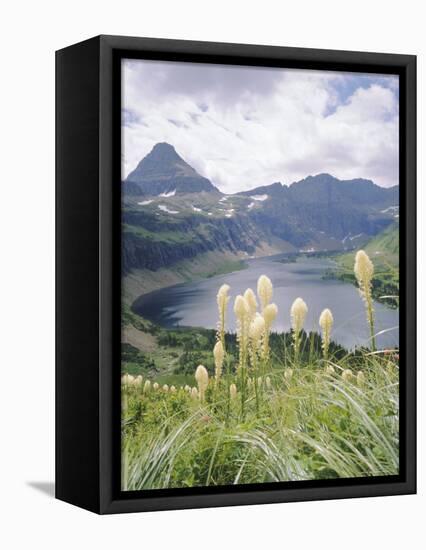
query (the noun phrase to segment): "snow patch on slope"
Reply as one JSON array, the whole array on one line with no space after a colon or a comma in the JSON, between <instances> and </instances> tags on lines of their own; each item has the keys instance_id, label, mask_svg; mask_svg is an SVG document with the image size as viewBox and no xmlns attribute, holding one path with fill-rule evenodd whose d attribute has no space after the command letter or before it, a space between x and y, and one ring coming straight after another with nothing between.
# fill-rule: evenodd
<instances>
[{"instance_id":1,"label":"snow patch on slope","mask_svg":"<svg viewBox=\"0 0 426 550\"><path fill-rule=\"evenodd\" d=\"M158 208L164 212L171 214L178 214L179 212L180 211L171 210L165 205L158 205Z\"/></svg>"},{"instance_id":2,"label":"snow patch on slope","mask_svg":"<svg viewBox=\"0 0 426 550\"><path fill-rule=\"evenodd\" d=\"M174 196L176 193L176 189L172 190L174 191L167 192L163 192L158 196L166 198Z\"/></svg>"},{"instance_id":3,"label":"snow patch on slope","mask_svg":"<svg viewBox=\"0 0 426 550\"><path fill-rule=\"evenodd\" d=\"M268 199L269 197L269 195L265 194L261 195L256 195L250 196L250 198L256 201L264 201Z\"/></svg>"}]
</instances>

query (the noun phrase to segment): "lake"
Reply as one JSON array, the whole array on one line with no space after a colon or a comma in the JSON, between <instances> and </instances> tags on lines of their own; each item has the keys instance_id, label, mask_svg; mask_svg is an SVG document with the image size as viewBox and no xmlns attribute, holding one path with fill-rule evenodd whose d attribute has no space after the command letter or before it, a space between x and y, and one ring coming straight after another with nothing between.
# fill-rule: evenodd
<instances>
[{"instance_id":1,"label":"lake","mask_svg":"<svg viewBox=\"0 0 426 550\"><path fill-rule=\"evenodd\" d=\"M361 345L368 345L369 333L364 304L356 287L350 284L334 280L326 280L322 278L326 270L335 265L331 259L308 257L299 257L296 262L288 263L282 262L286 255L277 255L247 261L247 269L195 282L181 284L151 292L138 298L133 304L132 308L134 312L149 320L166 328L181 326L216 328L217 316L216 294L220 286L225 283L231 286L230 293L232 297L229 306L227 320L227 330L235 331L235 321L233 311L233 298L250 286L255 292L259 275L266 274L271 280L274 287L273 301L277 304L279 313L272 329L278 332L290 330L290 306L298 296L303 298L309 309L304 329L319 331L318 320L321 311L327 307L333 312L334 324L332 339L348 349ZM399 346L399 311L374 302L376 324L377 344L379 348Z\"/></svg>"}]
</instances>

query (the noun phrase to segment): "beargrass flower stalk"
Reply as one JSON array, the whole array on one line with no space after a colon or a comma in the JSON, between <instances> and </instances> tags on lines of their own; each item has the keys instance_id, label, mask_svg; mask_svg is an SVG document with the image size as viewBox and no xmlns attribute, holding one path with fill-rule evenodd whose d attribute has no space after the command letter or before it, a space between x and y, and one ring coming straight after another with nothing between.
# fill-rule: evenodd
<instances>
[{"instance_id":1,"label":"beargrass flower stalk","mask_svg":"<svg viewBox=\"0 0 426 550\"><path fill-rule=\"evenodd\" d=\"M273 286L271 280L265 275L261 275L258 280L257 287L257 292L261 305L261 311L263 311L267 305L271 302L273 294Z\"/></svg>"},{"instance_id":2,"label":"beargrass flower stalk","mask_svg":"<svg viewBox=\"0 0 426 550\"><path fill-rule=\"evenodd\" d=\"M265 330L266 325L264 317L257 312L255 316L250 324L249 331L249 335L252 343L252 347L258 351L261 346L262 340Z\"/></svg>"},{"instance_id":3,"label":"beargrass flower stalk","mask_svg":"<svg viewBox=\"0 0 426 550\"><path fill-rule=\"evenodd\" d=\"M196 399L198 398L198 391L196 387L192 387L190 391L191 398L195 400Z\"/></svg>"},{"instance_id":4,"label":"beargrass flower stalk","mask_svg":"<svg viewBox=\"0 0 426 550\"><path fill-rule=\"evenodd\" d=\"M150 392L151 388L151 384L150 380L146 380L144 386L143 391L145 394Z\"/></svg>"},{"instance_id":5,"label":"beargrass flower stalk","mask_svg":"<svg viewBox=\"0 0 426 550\"><path fill-rule=\"evenodd\" d=\"M315 352L315 334L312 330L310 333L309 340L309 356L308 360L309 364L312 364L314 360Z\"/></svg>"},{"instance_id":6,"label":"beargrass flower stalk","mask_svg":"<svg viewBox=\"0 0 426 550\"><path fill-rule=\"evenodd\" d=\"M133 384L138 387L141 387L143 382L143 376L141 375L139 375L134 379Z\"/></svg>"},{"instance_id":7,"label":"beargrass flower stalk","mask_svg":"<svg viewBox=\"0 0 426 550\"><path fill-rule=\"evenodd\" d=\"M244 412L246 393L246 375L248 347L248 337L250 318L250 310L246 300L242 295L238 295L235 300L234 305L234 312L237 319L237 338L239 346L239 366L238 370L241 378L241 410L242 416L244 419L245 410Z\"/></svg>"},{"instance_id":8,"label":"beargrass flower stalk","mask_svg":"<svg viewBox=\"0 0 426 550\"><path fill-rule=\"evenodd\" d=\"M331 332L333 324L333 316L330 310L328 308L323 310L320 316L319 320L319 324L321 328L322 334L322 346L324 358L326 361L328 358L328 354L330 342Z\"/></svg>"},{"instance_id":9,"label":"beargrass flower stalk","mask_svg":"<svg viewBox=\"0 0 426 550\"><path fill-rule=\"evenodd\" d=\"M135 379L132 375L128 374L125 374L122 378L122 384L127 387L133 385Z\"/></svg>"},{"instance_id":10,"label":"beargrass flower stalk","mask_svg":"<svg viewBox=\"0 0 426 550\"><path fill-rule=\"evenodd\" d=\"M176 388L173 384L170 388L170 392L172 393L176 393Z\"/></svg>"},{"instance_id":11,"label":"beargrass flower stalk","mask_svg":"<svg viewBox=\"0 0 426 550\"><path fill-rule=\"evenodd\" d=\"M335 374L335 370L333 366L329 364L328 364L325 370L325 371L328 375L332 375Z\"/></svg>"},{"instance_id":12,"label":"beargrass flower stalk","mask_svg":"<svg viewBox=\"0 0 426 550\"><path fill-rule=\"evenodd\" d=\"M342 379L346 382L352 382L354 376L353 375L352 371L349 369L345 369L342 373Z\"/></svg>"},{"instance_id":13,"label":"beargrass flower stalk","mask_svg":"<svg viewBox=\"0 0 426 550\"><path fill-rule=\"evenodd\" d=\"M263 359L266 363L269 359L270 350L269 345L269 338L272 325L278 314L278 309L275 303L271 303L264 308L262 313L265 324L265 327L263 341Z\"/></svg>"},{"instance_id":14,"label":"beargrass flower stalk","mask_svg":"<svg viewBox=\"0 0 426 550\"><path fill-rule=\"evenodd\" d=\"M213 351L215 366L215 385L218 386L221 376L223 367L224 355L224 349L221 340L218 340L215 345Z\"/></svg>"},{"instance_id":15,"label":"beargrass flower stalk","mask_svg":"<svg viewBox=\"0 0 426 550\"><path fill-rule=\"evenodd\" d=\"M363 387L365 386L365 382L366 380L364 372L360 371L357 374L357 384L359 387Z\"/></svg>"},{"instance_id":16,"label":"beargrass flower stalk","mask_svg":"<svg viewBox=\"0 0 426 550\"><path fill-rule=\"evenodd\" d=\"M159 385L156 381L153 385L153 390L156 391L159 389Z\"/></svg>"},{"instance_id":17,"label":"beargrass flower stalk","mask_svg":"<svg viewBox=\"0 0 426 550\"><path fill-rule=\"evenodd\" d=\"M265 334L265 329L266 325L264 317L258 313L255 313L255 317L250 324L249 330L250 344L250 353L253 372L257 414L259 411L259 397L257 372L258 368L258 357L262 344L262 340Z\"/></svg>"},{"instance_id":18,"label":"beargrass flower stalk","mask_svg":"<svg viewBox=\"0 0 426 550\"><path fill-rule=\"evenodd\" d=\"M191 391L191 387L189 385L185 385L184 389L186 392L190 392Z\"/></svg>"},{"instance_id":19,"label":"beargrass flower stalk","mask_svg":"<svg viewBox=\"0 0 426 550\"><path fill-rule=\"evenodd\" d=\"M290 382L293 376L293 369L289 368L288 368L284 370L284 377L287 382Z\"/></svg>"},{"instance_id":20,"label":"beargrass flower stalk","mask_svg":"<svg viewBox=\"0 0 426 550\"><path fill-rule=\"evenodd\" d=\"M272 388L271 380L269 376L267 376L265 380L266 386L266 387L268 390Z\"/></svg>"},{"instance_id":21,"label":"beargrass flower stalk","mask_svg":"<svg viewBox=\"0 0 426 550\"><path fill-rule=\"evenodd\" d=\"M232 383L229 388L229 393L231 400L232 400L236 399L237 395L237 388L235 384L233 383Z\"/></svg>"},{"instance_id":22,"label":"beargrass flower stalk","mask_svg":"<svg viewBox=\"0 0 426 550\"><path fill-rule=\"evenodd\" d=\"M307 306L303 299L299 297L293 303L291 307L291 322L293 333L294 349L294 353L295 361L298 361L299 357L301 340L300 336L304 325L305 320L308 310Z\"/></svg>"},{"instance_id":23,"label":"beargrass flower stalk","mask_svg":"<svg viewBox=\"0 0 426 550\"><path fill-rule=\"evenodd\" d=\"M374 312L372 296L372 280L374 273L374 266L369 257L363 249L357 252L355 259L354 271L358 284L360 293L365 303L368 323L369 323L372 347L372 351L376 351L376 344L374 328Z\"/></svg>"},{"instance_id":24,"label":"beargrass flower stalk","mask_svg":"<svg viewBox=\"0 0 426 550\"><path fill-rule=\"evenodd\" d=\"M228 284L223 284L220 288L217 294L217 302L219 314L219 318L217 330L217 335L222 344L224 352L226 348L225 345L225 330L226 316L227 306L230 298L228 294L230 287Z\"/></svg>"},{"instance_id":25,"label":"beargrass flower stalk","mask_svg":"<svg viewBox=\"0 0 426 550\"><path fill-rule=\"evenodd\" d=\"M248 305L250 314L250 319L252 320L255 318L257 309L257 300L255 294L251 288L248 288L243 295Z\"/></svg>"},{"instance_id":26,"label":"beargrass flower stalk","mask_svg":"<svg viewBox=\"0 0 426 550\"><path fill-rule=\"evenodd\" d=\"M162 390L166 393L168 393L169 389L169 386L166 384L164 384L162 388Z\"/></svg>"},{"instance_id":27,"label":"beargrass flower stalk","mask_svg":"<svg viewBox=\"0 0 426 550\"><path fill-rule=\"evenodd\" d=\"M199 365L196 370L195 374L195 378L197 382L198 386L198 390L200 401L202 404L205 399L205 392L208 386L209 377L207 369L203 365Z\"/></svg>"}]
</instances>

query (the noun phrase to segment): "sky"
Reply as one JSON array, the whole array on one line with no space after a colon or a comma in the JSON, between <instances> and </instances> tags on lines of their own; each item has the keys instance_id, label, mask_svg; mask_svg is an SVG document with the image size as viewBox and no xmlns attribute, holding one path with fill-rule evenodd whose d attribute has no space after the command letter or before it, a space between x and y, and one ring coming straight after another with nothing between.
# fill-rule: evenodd
<instances>
[{"instance_id":1,"label":"sky","mask_svg":"<svg viewBox=\"0 0 426 550\"><path fill-rule=\"evenodd\" d=\"M399 118L398 103L399 85L398 76L289 69L138 60L122 61L122 173L123 179L158 142L169 142L183 158L202 175L208 178L224 193L232 193L279 181L287 185L311 175L327 172L341 179L366 178L385 188L398 184L399 143L398 132Z\"/></svg>"}]
</instances>

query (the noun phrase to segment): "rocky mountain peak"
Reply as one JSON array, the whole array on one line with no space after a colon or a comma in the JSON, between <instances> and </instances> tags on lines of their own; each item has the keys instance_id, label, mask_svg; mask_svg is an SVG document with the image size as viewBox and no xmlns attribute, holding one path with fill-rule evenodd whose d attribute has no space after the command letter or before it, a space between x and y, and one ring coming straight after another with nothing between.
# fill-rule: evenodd
<instances>
[{"instance_id":1,"label":"rocky mountain peak","mask_svg":"<svg viewBox=\"0 0 426 550\"><path fill-rule=\"evenodd\" d=\"M128 191L132 194L137 194L138 190L145 195L157 195L161 193L176 191L178 193L187 193L207 191L208 192L219 192L216 188L208 179L203 177L193 168L178 154L173 146L165 142L161 142L154 145L153 149L141 160L135 169L127 177L125 181Z\"/></svg>"}]
</instances>

